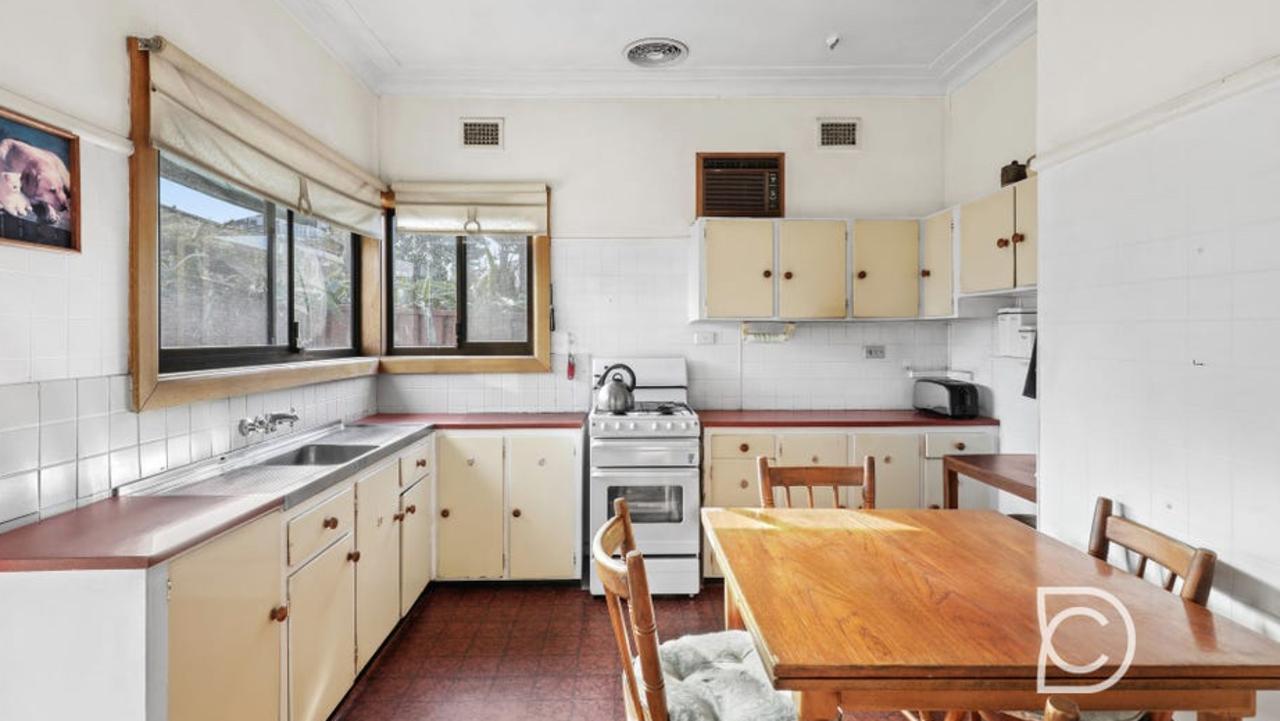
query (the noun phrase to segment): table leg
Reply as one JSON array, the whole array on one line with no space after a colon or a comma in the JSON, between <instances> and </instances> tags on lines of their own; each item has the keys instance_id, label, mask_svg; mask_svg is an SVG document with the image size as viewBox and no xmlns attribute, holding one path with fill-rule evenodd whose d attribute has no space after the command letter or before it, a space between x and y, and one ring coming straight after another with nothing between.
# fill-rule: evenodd
<instances>
[{"instance_id":1,"label":"table leg","mask_svg":"<svg viewBox=\"0 0 1280 721\"><path fill-rule=\"evenodd\" d=\"M737 593L732 583L726 580L724 586L724 604L725 626L725 630L744 630L745 626L740 613L737 602Z\"/></svg>"},{"instance_id":2,"label":"table leg","mask_svg":"<svg viewBox=\"0 0 1280 721\"><path fill-rule=\"evenodd\" d=\"M943 508L950 509L954 509L958 508L959 473L954 470L944 465L943 496Z\"/></svg>"},{"instance_id":3,"label":"table leg","mask_svg":"<svg viewBox=\"0 0 1280 721\"><path fill-rule=\"evenodd\" d=\"M832 691L799 691L798 721L833 721L841 716L839 708L839 693Z\"/></svg>"}]
</instances>

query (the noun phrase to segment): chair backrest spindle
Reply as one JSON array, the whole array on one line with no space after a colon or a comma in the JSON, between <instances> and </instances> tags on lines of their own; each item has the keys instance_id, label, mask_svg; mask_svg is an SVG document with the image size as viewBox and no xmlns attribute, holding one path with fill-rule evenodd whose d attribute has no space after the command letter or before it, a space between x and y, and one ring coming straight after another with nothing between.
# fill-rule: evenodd
<instances>
[{"instance_id":1,"label":"chair backrest spindle","mask_svg":"<svg viewBox=\"0 0 1280 721\"><path fill-rule=\"evenodd\" d=\"M772 466L765 455L757 458L762 507L775 508L775 488L781 488L787 507L794 507L792 489L798 487L805 488L809 507L816 507L815 488L831 488L837 508L844 508L840 501L840 488L845 487L860 487L862 494L862 508L875 509L875 461L873 456L865 456L862 467L838 466L802 466L786 467Z\"/></svg>"}]
</instances>

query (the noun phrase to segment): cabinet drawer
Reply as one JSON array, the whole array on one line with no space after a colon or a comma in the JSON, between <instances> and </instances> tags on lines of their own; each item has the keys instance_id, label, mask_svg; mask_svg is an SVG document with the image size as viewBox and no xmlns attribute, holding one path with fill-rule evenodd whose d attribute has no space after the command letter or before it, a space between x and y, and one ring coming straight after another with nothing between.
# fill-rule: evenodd
<instances>
[{"instance_id":1,"label":"cabinet drawer","mask_svg":"<svg viewBox=\"0 0 1280 721\"><path fill-rule=\"evenodd\" d=\"M710 441L710 449L712 458L754 458L760 455L775 457L776 440L774 436L769 434L726 434L711 436Z\"/></svg>"},{"instance_id":2,"label":"cabinet drawer","mask_svg":"<svg viewBox=\"0 0 1280 721\"><path fill-rule=\"evenodd\" d=\"M432 466L432 441L428 439L409 448L400 458L400 488L407 488L422 478L430 474Z\"/></svg>"},{"instance_id":3,"label":"cabinet drawer","mask_svg":"<svg viewBox=\"0 0 1280 721\"><path fill-rule=\"evenodd\" d=\"M945 455L959 455L986 454L995 452L995 435L983 433L945 432L925 433L925 458L939 458Z\"/></svg>"},{"instance_id":4,"label":"cabinet drawer","mask_svg":"<svg viewBox=\"0 0 1280 721\"><path fill-rule=\"evenodd\" d=\"M778 438L778 466L842 466L848 464L848 436L843 433L826 433L822 434L799 434L783 435Z\"/></svg>"},{"instance_id":5,"label":"cabinet drawer","mask_svg":"<svg viewBox=\"0 0 1280 721\"><path fill-rule=\"evenodd\" d=\"M354 492L349 488L294 518L288 522L288 562L291 567L303 561L354 527Z\"/></svg>"}]
</instances>

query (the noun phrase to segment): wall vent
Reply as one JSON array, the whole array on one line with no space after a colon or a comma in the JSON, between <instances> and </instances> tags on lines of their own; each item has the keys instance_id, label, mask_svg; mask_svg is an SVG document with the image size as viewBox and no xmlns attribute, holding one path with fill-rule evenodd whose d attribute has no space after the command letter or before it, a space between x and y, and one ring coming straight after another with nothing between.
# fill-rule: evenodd
<instances>
[{"instance_id":1,"label":"wall vent","mask_svg":"<svg viewBox=\"0 0 1280 721\"><path fill-rule=\"evenodd\" d=\"M463 147L490 148L503 148L503 138L504 122L502 118L461 118L460 126L461 143Z\"/></svg>"},{"instance_id":2,"label":"wall vent","mask_svg":"<svg viewBox=\"0 0 1280 721\"><path fill-rule=\"evenodd\" d=\"M821 118L818 122L818 145L823 148L844 149L854 149L860 147L860 121L855 118Z\"/></svg>"},{"instance_id":3,"label":"wall vent","mask_svg":"<svg viewBox=\"0 0 1280 721\"><path fill-rule=\"evenodd\" d=\"M697 215L703 217L783 217L785 213L785 155L781 153L768 153L753 152L749 153L697 153L696 208Z\"/></svg>"}]
</instances>

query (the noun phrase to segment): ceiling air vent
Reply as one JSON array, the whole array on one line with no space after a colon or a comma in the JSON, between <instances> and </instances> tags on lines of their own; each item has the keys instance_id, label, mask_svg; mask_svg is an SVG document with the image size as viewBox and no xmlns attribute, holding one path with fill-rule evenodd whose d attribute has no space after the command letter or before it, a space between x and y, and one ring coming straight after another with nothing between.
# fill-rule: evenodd
<instances>
[{"instance_id":1,"label":"ceiling air vent","mask_svg":"<svg viewBox=\"0 0 1280 721\"><path fill-rule=\"evenodd\" d=\"M503 118L462 118L461 123L461 139L463 147L490 148L503 148Z\"/></svg>"},{"instance_id":2,"label":"ceiling air vent","mask_svg":"<svg viewBox=\"0 0 1280 721\"><path fill-rule=\"evenodd\" d=\"M818 145L823 148L844 149L854 149L860 147L859 140L859 121L855 118L827 118L818 120Z\"/></svg>"}]
</instances>

